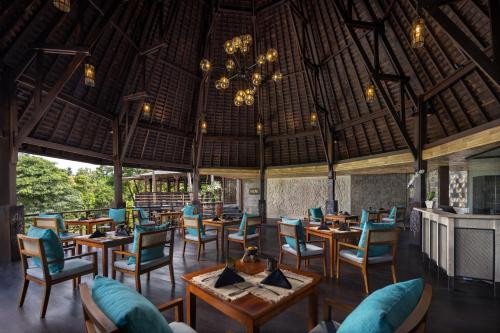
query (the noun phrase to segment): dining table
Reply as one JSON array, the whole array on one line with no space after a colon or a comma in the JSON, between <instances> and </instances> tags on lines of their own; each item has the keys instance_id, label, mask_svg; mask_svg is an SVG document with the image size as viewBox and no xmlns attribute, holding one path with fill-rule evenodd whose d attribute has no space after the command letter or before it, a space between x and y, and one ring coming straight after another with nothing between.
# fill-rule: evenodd
<instances>
[{"instance_id":1,"label":"dining table","mask_svg":"<svg viewBox=\"0 0 500 333\"><path fill-rule=\"evenodd\" d=\"M72 219L64 220L64 222L66 229L71 226L76 226L85 227L86 233L86 234L90 234L94 232L94 227L96 227L100 225L110 224L111 228L111 230L114 230L114 221L112 218L108 217L100 217L98 218L88 218ZM80 229L80 234L82 234L82 229Z\"/></svg>"},{"instance_id":2,"label":"dining table","mask_svg":"<svg viewBox=\"0 0 500 333\"><path fill-rule=\"evenodd\" d=\"M285 311L293 305L305 299L308 299L307 326L308 331L314 328L318 322L318 286L321 280L321 276L315 273L300 271L284 265L278 265L279 268L293 273L295 277L303 277L303 279L307 279L309 283L292 292L275 302L269 301L250 293L245 293L245 295L235 300L228 300L195 282L197 276L210 273L224 268L224 265L219 265L186 274L182 278L186 284L186 323L196 330L196 323L197 301L202 301L244 326L246 333L254 333L259 332L260 327ZM251 275L261 274L266 270L266 265L264 261L258 261L254 263L242 263L238 260L236 263L236 271ZM260 288L266 288L264 285Z\"/></svg>"},{"instance_id":3,"label":"dining table","mask_svg":"<svg viewBox=\"0 0 500 333\"><path fill-rule=\"evenodd\" d=\"M241 221L240 219L221 219L207 218L202 220L202 222L203 226L208 227L219 229L219 233L221 238L220 243L222 257L224 257L225 249L225 229L231 226L239 225Z\"/></svg>"},{"instance_id":4,"label":"dining table","mask_svg":"<svg viewBox=\"0 0 500 333\"><path fill-rule=\"evenodd\" d=\"M359 216L355 215L341 214L326 214L324 218L326 223L327 222L332 222L333 224L337 224L346 223L349 225L354 224L358 224L359 222Z\"/></svg>"}]
</instances>

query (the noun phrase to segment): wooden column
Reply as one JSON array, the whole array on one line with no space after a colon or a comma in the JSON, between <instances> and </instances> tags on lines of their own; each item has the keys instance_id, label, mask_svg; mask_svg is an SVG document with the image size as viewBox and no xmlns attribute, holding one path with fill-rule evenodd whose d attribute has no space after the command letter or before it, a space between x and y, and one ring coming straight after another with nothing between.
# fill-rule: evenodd
<instances>
[{"instance_id":1,"label":"wooden column","mask_svg":"<svg viewBox=\"0 0 500 333\"><path fill-rule=\"evenodd\" d=\"M415 171L423 170L426 172L416 179L414 186L415 186L414 207L424 207L424 203L426 199L426 184L427 162L423 160L423 152L424 146L426 142L427 132L427 109L425 106L424 101L422 96L418 96L418 113L416 130L417 150L415 166Z\"/></svg>"},{"instance_id":2,"label":"wooden column","mask_svg":"<svg viewBox=\"0 0 500 333\"><path fill-rule=\"evenodd\" d=\"M338 200L336 200L335 189L336 174L333 167L334 165L334 155L335 149L334 142L335 144L334 133L332 129L329 136L327 148L328 159L328 189L326 207L326 213L331 214L335 213L339 211Z\"/></svg>"},{"instance_id":3,"label":"wooden column","mask_svg":"<svg viewBox=\"0 0 500 333\"><path fill-rule=\"evenodd\" d=\"M449 206L449 166L439 166L438 171L439 194L438 200L438 204L440 205L444 205Z\"/></svg>"},{"instance_id":4,"label":"wooden column","mask_svg":"<svg viewBox=\"0 0 500 333\"><path fill-rule=\"evenodd\" d=\"M17 121L15 91L15 84L13 72L9 67L4 66L0 68L0 170L0 182L1 186L0 195L0 261L4 261L13 260L18 258L16 243L15 234L22 231L15 228L23 223L23 206L17 207L16 196L16 167L18 150L14 144L14 140L17 128Z\"/></svg>"},{"instance_id":5,"label":"wooden column","mask_svg":"<svg viewBox=\"0 0 500 333\"><path fill-rule=\"evenodd\" d=\"M123 182L122 177L122 163L120 157L121 152L120 131L119 126L118 119L114 119L112 124L113 130L112 136L113 142L113 158L114 180L114 197L113 208L124 208L125 204L123 200L123 190L122 186Z\"/></svg>"},{"instance_id":6,"label":"wooden column","mask_svg":"<svg viewBox=\"0 0 500 333\"><path fill-rule=\"evenodd\" d=\"M259 135L259 149L260 171L259 175L260 177L260 189L259 210L259 214L261 217L264 224L267 219L266 204L265 196L266 190L265 167L265 156L264 152L265 148L264 138L264 134Z\"/></svg>"}]
</instances>

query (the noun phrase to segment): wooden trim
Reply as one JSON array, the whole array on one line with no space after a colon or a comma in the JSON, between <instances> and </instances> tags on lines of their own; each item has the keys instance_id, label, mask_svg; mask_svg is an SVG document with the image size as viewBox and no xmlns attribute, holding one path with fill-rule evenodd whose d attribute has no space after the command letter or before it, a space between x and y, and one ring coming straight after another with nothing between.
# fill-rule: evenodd
<instances>
[{"instance_id":1,"label":"wooden trim","mask_svg":"<svg viewBox=\"0 0 500 333\"><path fill-rule=\"evenodd\" d=\"M255 179L259 177L259 168L200 168L199 171L200 175L211 175L224 177L228 178L249 179Z\"/></svg>"},{"instance_id":2,"label":"wooden trim","mask_svg":"<svg viewBox=\"0 0 500 333\"><path fill-rule=\"evenodd\" d=\"M93 157L108 161L112 161L112 156L105 154L89 150L71 146L63 144L56 143L43 140L28 137L24 139L23 143L40 147L58 150L63 152L67 152L81 155Z\"/></svg>"}]
</instances>

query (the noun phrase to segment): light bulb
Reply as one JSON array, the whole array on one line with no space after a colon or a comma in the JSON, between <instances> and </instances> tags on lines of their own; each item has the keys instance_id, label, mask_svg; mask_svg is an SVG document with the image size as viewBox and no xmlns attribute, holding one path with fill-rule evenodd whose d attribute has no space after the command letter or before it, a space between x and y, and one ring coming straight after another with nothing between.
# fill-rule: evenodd
<instances>
[{"instance_id":1,"label":"light bulb","mask_svg":"<svg viewBox=\"0 0 500 333\"><path fill-rule=\"evenodd\" d=\"M373 102L375 98L375 87L371 84L369 84L365 89L365 93L366 101L369 102Z\"/></svg>"},{"instance_id":2,"label":"light bulb","mask_svg":"<svg viewBox=\"0 0 500 333\"><path fill-rule=\"evenodd\" d=\"M206 72L211 70L211 64L209 60L207 59L202 59L200 63L200 66L201 70Z\"/></svg>"},{"instance_id":3,"label":"light bulb","mask_svg":"<svg viewBox=\"0 0 500 333\"><path fill-rule=\"evenodd\" d=\"M249 106L253 105L254 103L254 96L250 94L246 94L248 95L245 95L245 104Z\"/></svg>"},{"instance_id":4,"label":"light bulb","mask_svg":"<svg viewBox=\"0 0 500 333\"><path fill-rule=\"evenodd\" d=\"M219 82L220 84L222 89L227 89L229 86L229 82L230 82L228 78L225 76L221 76L220 80L219 78Z\"/></svg>"},{"instance_id":5,"label":"light bulb","mask_svg":"<svg viewBox=\"0 0 500 333\"><path fill-rule=\"evenodd\" d=\"M228 54L232 54L235 53L236 50L231 40L227 40L224 45L225 52Z\"/></svg>"},{"instance_id":6,"label":"light bulb","mask_svg":"<svg viewBox=\"0 0 500 333\"><path fill-rule=\"evenodd\" d=\"M225 66L228 71L230 71L234 70L235 66L235 62L231 59L228 59L226 62Z\"/></svg>"},{"instance_id":7,"label":"light bulb","mask_svg":"<svg viewBox=\"0 0 500 333\"><path fill-rule=\"evenodd\" d=\"M282 73L280 72L276 72L272 74L272 80L276 82L281 80L282 78Z\"/></svg>"},{"instance_id":8,"label":"light bulb","mask_svg":"<svg viewBox=\"0 0 500 333\"><path fill-rule=\"evenodd\" d=\"M260 55L258 56L256 61L258 65L264 65L266 62L266 56L264 55Z\"/></svg>"},{"instance_id":9,"label":"light bulb","mask_svg":"<svg viewBox=\"0 0 500 333\"><path fill-rule=\"evenodd\" d=\"M267 61L272 62L276 61L278 57L278 53L276 49L272 48L267 51L266 56Z\"/></svg>"},{"instance_id":10,"label":"light bulb","mask_svg":"<svg viewBox=\"0 0 500 333\"><path fill-rule=\"evenodd\" d=\"M232 44L234 48L240 48L242 45L242 41L240 37L238 36L237 36L232 39Z\"/></svg>"}]
</instances>

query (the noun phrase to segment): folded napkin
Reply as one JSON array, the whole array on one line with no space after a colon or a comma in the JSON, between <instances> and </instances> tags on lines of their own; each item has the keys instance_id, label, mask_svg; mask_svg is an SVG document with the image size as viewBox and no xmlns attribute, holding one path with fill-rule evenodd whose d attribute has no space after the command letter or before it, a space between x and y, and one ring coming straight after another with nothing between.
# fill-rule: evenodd
<instances>
[{"instance_id":1,"label":"folded napkin","mask_svg":"<svg viewBox=\"0 0 500 333\"><path fill-rule=\"evenodd\" d=\"M239 275L245 279L245 282L237 283L223 287L217 288L214 286L217 279L223 271L223 269L218 270L210 272L194 277L192 280L193 283L211 292L219 297L224 300L229 301L234 301L247 295L256 286L248 281L251 276L240 272Z\"/></svg>"},{"instance_id":2,"label":"folded napkin","mask_svg":"<svg viewBox=\"0 0 500 333\"><path fill-rule=\"evenodd\" d=\"M102 232L98 230L96 231L88 237L91 238L95 238L106 237L106 234L102 233Z\"/></svg>"},{"instance_id":3,"label":"folded napkin","mask_svg":"<svg viewBox=\"0 0 500 333\"><path fill-rule=\"evenodd\" d=\"M212 221L216 222L214 221L220 221L220 220L217 216L213 218Z\"/></svg>"},{"instance_id":4,"label":"folded napkin","mask_svg":"<svg viewBox=\"0 0 500 333\"><path fill-rule=\"evenodd\" d=\"M267 276L264 272L251 276L251 278L246 280L255 284L257 288L251 289L250 293L257 297L269 302L274 303L278 302L287 296L291 295L305 286L311 283L313 280L312 278L301 274L297 274L287 270L280 271L283 273L291 285L291 289L287 289L275 286L263 284L260 282Z\"/></svg>"},{"instance_id":5,"label":"folded napkin","mask_svg":"<svg viewBox=\"0 0 500 333\"><path fill-rule=\"evenodd\" d=\"M129 232L128 234L127 230L123 229L120 229L115 232L115 236L121 236L125 237L129 236Z\"/></svg>"},{"instance_id":6,"label":"folded napkin","mask_svg":"<svg viewBox=\"0 0 500 333\"><path fill-rule=\"evenodd\" d=\"M322 224L316 229L319 230L329 230L329 229L326 223Z\"/></svg>"},{"instance_id":7,"label":"folded napkin","mask_svg":"<svg viewBox=\"0 0 500 333\"><path fill-rule=\"evenodd\" d=\"M280 269L275 269L274 271L270 273L267 277L263 279L260 283L268 285L273 286L279 287L287 289L291 289L292 287L290 283L286 277Z\"/></svg>"},{"instance_id":8,"label":"folded napkin","mask_svg":"<svg viewBox=\"0 0 500 333\"><path fill-rule=\"evenodd\" d=\"M86 221L89 219L85 217L82 217L77 220L79 221Z\"/></svg>"},{"instance_id":9,"label":"folded napkin","mask_svg":"<svg viewBox=\"0 0 500 333\"><path fill-rule=\"evenodd\" d=\"M225 267L221 274L219 276L217 280L214 285L215 288L219 288L237 283L240 283L246 281L233 270L227 267Z\"/></svg>"}]
</instances>

